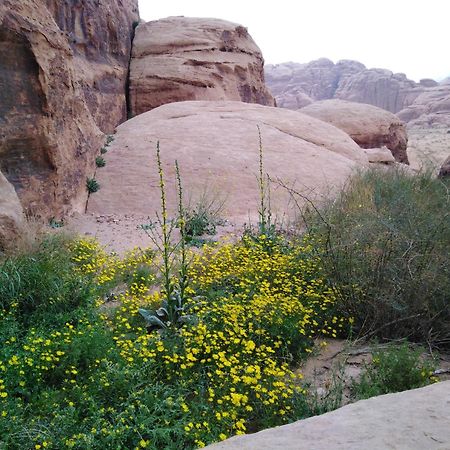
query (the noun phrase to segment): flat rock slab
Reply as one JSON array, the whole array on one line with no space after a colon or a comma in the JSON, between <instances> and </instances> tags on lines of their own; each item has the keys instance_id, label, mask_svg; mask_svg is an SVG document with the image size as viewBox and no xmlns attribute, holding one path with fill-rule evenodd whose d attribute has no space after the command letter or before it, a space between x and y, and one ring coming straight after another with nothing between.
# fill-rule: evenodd
<instances>
[{"instance_id":1,"label":"flat rock slab","mask_svg":"<svg viewBox=\"0 0 450 450\"><path fill-rule=\"evenodd\" d=\"M376 397L351 404L329 413L303 420L287 425L262 431L252 435L238 436L205 448L219 450L272 450L276 449L291 450L374 450L388 449L397 450L450 450L450 381L445 381L419 389Z\"/></svg>"}]
</instances>

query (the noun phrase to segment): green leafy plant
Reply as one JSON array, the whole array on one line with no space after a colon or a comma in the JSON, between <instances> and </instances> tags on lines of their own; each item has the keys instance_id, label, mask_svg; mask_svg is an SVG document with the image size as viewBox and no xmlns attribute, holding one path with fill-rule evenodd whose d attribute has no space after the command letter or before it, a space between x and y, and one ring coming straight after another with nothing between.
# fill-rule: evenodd
<instances>
[{"instance_id":1,"label":"green leafy plant","mask_svg":"<svg viewBox=\"0 0 450 450\"><path fill-rule=\"evenodd\" d=\"M105 146L101 148L100 151L101 154L106 154L108 151L107 146L106 148Z\"/></svg>"},{"instance_id":2,"label":"green leafy plant","mask_svg":"<svg viewBox=\"0 0 450 450\"><path fill-rule=\"evenodd\" d=\"M110 145L114 140L114 135L107 135L106 140L106 145Z\"/></svg>"},{"instance_id":3,"label":"green leafy plant","mask_svg":"<svg viewBox=\"0 0 450 450\"><path fill-rule=\"evenodd\" d=\"M100 184L94 179L96 178L87 178L86 181L86 187L89 193L93 193L97 192L100 188Z\"/></svg>"},{"instance_id":4,"label":"green leafy plant","mask_svg":"<svg viewBox=\"0 0 450 450\"><path fill-rule=\"evenodd\" d=\"M352 394L357 399L364 399L379 395L418 388L429 384L436 380L432 377L435 369L433 361L427 360L421 357L424 351L422 348L412 349L406 342L399 346L392 345L386 349L374 351L371 364L366 364L359 380L352 384Z\"/></svg>"},{"instance_id":5,"label":"green leafy plant","mask_svg":"<svg viewBox=\"0 0 450 450\"><path fill-rule=\"evenodd\" d=\"M106 162L104 158L100 156L98 156L95 161L96 165L96 166L100 168L105 166L106 164Z\"/></svg>"},{"instance_id":6,"label":"green leafy plant","mask_svg":"<svg viewBox=\"0 0 450 450\"><path fill-rule=\"evenodd\" d=\"M183 205L183 192L178 162L175 161L177 183L178 205L178 225L181 231L181 236L178 244L172 245L171 238L174 222L168 220L166 198L164 175L161 162L159 142L157 142L156 157L159 179L159 183L161 198L161 216L158 216L158 221L161 228L160 240L152 232L149 235L162 254L163 263L161 270L163 277L163 299L160 307L153 312L139 307L139 312L145 320L149 329L159 328L163 330L176 329L180 327L185 323L194 319L187 313L186 296L186 289L188 285L188 264L186 250L185 211ZM177 249L180 251L180 267L176 277L174 271Z\"/></svg>"},{"instance_id":7,"label":"green leafy plant","mask_svg":"<svg viewBox=\"0 0 450 450\"><path fill-rule=\"evenodd\" d=\"M58 221L53 216L49 221L49 226L54 229L62 228L64 226L64 222L62 220Z\"/></svg>"}]
</instances>

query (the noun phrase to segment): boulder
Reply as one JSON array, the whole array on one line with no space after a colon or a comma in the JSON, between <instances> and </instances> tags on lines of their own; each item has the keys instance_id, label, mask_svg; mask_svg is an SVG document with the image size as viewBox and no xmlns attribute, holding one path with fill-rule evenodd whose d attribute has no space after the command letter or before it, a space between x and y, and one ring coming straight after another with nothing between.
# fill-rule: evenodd
<instances>
[{"instance_id":1,"label":"boulder","mask_svg":"<svg viewBox=\"0 0 450 450\"><path fill-rule=\"evenodd\" d=\"M217 19L170 17L165 19L140 24L137 28L132 53L130 68L130 99L132 116L137 115L167 103L189 100L239 100L245 102L274 106L274 99L265 86L263 69L264 61L260 50L244 27L240 25Z\"/></svg>"},{"instance_id":2,"label":"boulder","mask_svg":"<svg viewBox=\"0 0 450 450\"><path fill-rule=\"evenodd\" d=\"M29 213L45 217L60 216L74 209L81 209L86 199L85 179L94 171L94 158L104 140L104 133L110 133L118 123L126 119L126 94L125 90L134 21L138 20L137 0L113 0L101 3L96 0L81 0L74 2L27 0L3 0L0 5L0 145L1 171L14 186L25 209Z\"/></svg>"},{"instance_id":3,"label":"boulder","mask_svg":"<svg viewBox=\"0 0 450 450\"><path fill-rule=\"evenodd\" d=\"M385 146L391 151L393 156L397 162L408 164L408 159L406 151L408 142L406 128L403 122L395 115L389 112L371 105L334 99L332 100L325 100L316 102L301 109L302 112L329 123L344 131L360 146L367 149L378 148Z\"/></svg>"},{"instance_id":4,"label":"boulder","mask_svg":"<svg viewBox=\"0 0 450 450\"><path fill-rule=\"evenodd\" d=\"M364 149L370 163L390 164L394 164L396 162L393 156L391 151L385 146L379 148L370 148Z\"/></svg>"},{"instance_id":5,"label":"boulder","mask_svg":"<svg viewBox=\"0 0 450 450\"><path fill-rule=\"evenodd\" d=\"M13 187L0 171L0 252L9 246L19 235L22 229L24 222L24 216L21 204Z\"/></svg>"},{"instance_id":6,"label":"boulder","mask_svg":"<svg viewBox=\"0 0 450 450\"><path fill-rule=\"evenodd\" d=\"M168 205L176 207L174 160L179 162L186 200L201 195L205 190L226 200L225 218L241 225L250 218L257 220L259 155L258 125L261 130L265 170L274 180L278 178L316 200L337 191L354 169L369 164L363 151L347 134L331 125L302 113L279 108L229 101L189 101L167 104L135 117L118 127L116 137L105 157L107 165L96 173L101 189L90 197L87 212L96 215L154 215L159 209L158 171L155 162L155 149L159 140L167 187ZM288 193L274 183L272 193L272 211L281 215L288 211L291 204Z\"/></svg>"},{"instance_id":7,"label":"boulder","mask_svg":"<svg viewBox=\"0 0 450 450\"><path fill-rule=\"evenodd\" d=\"M275 449L294 450L358 450L362 449L373 450L385 449L432 450L445 450L450 442L450 381L445 381L419 389L376 397L351 404L331 412L279 427L266 430L253 434L236 437L205 447L212 450L271 450Z\"/></svg>"}]
</instances>

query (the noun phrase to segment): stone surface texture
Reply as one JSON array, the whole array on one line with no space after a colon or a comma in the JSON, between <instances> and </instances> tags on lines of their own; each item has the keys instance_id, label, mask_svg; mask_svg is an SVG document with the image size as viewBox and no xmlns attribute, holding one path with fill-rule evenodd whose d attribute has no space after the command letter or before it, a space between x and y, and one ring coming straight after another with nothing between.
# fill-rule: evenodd
<instances>
[{"instance_id":1,"label":"stone surface texture","mask_svg":"<svg viewBox=\"0 0 450 450\"><path fill-rule=\"evenodd\" d=\"M135 117L118 127L116 137L105 157L107 165L96 174L102 188L90 198L87 212L95 216L112 214L123 215L149 215L153 221L159 208L160 198L155 160L156 142L160 143L162 161L167 183L168 204L171 208L171 214L175 214L176 203L174 161L178 159L186 198L194 202L204 192L225 200L224 218L236 224L248 223L249 218L257 221L259 156L258 125L261 130L264 158L264 169L274 180L278 178L314 199L319 199L333 194L355 168L369 164L364 152L346 133L324 122L299 112L241 102L189 101L168 104ZM274 183L272 191L273 213L282 217L292 206L287 192Z\"/></svg>"},{"instance_id":2,"label":"stone surface texture","mask_svg":"<svg viewBox=\"0 0 450 450\"><path fill-rule=\"evenodd\" d=\"M340 100L334 99L315 102L301 109L301 112L307 114L331 124L344 131L360 146L367 149L378 148L385 146L389 149L397 162L408 163L407 150L408 139L405 124L395 115L385 110L371 105Z\"/></svg>"},{"instance_id":3,"label":"stone surface texture","mask_svg":"<svg viewBox=\"0 0 450 450\"><path fill-rule=\"evenodd\" d=\"M189 100L239 100L245 102L273 106L274 99L265 86L263 69L264 61L260 50L244 27L240 25L217 19L170 17L165 19L140 24L137 28L134 42L130 67L130 99L132 116L137 115L167 103Z\"/></svg>"},{"instance_id":4,"label":"stone surface texture","mask_svg":"<svg viewBox=\"0 0 450 450\"><path fill-rule=\"evenodd\" d=\"M104 140L104 133L112 132L115 126L126 119L126 85L134 22L138 20L137 0L111 0L105 3L94 0L81 0L73 2L30 0L3 0L0 5L0 167L7 179L13 184L27 213L48 217L62 215L74 209L82 209L86 198L85 179L94 172L94 158Z\"/></svg>"},{"instance_id":5,"label":"stone surface texture","mask_svg":"<svg viewBox=\"0 0 450 450\"><path fill-rule=\"evenodd\" d=\"M450 125L450 84L447 78L439 83L430 79L424 79L417 83L407 78L405 74L392 72L385 69L368 69L362 64L356 61L344 60L334 63L327 59L323 58L306 64L300 64L291 62L275 65L266 65L265 69L267 85L276 99L278 106L293 109L299 109L315 101L335 98L354 102L370 104L398 114L401 119L412 124L420 126Z\"/></svg>"},{"instance_id":6,"label":"stone surface texture","mask_svg":"<svg viewBox=\"0 0 450 450\"><path fill-rule=\"evenodd\" d=\"M275 449L292 450L382 450L386 449L397 450L448 450L450 443L450 381L444 381L423 388L405 392L380 396L345 406L335 411L279 427L262 431L255 434L235 437L207 447L212 450L271 450Z\"/></svg>"},{"instance_id":7,"label":"stone surface texture","mask_svg":"<svg viewBox=\"0 0 450 450\"><path fill-rule=\"evenodd\" d=\"M431 86L417 97L412 104L398 112L398 116L403 120L407 122L412 126L427 127L445 126L450 128L450 83L440 83L439 85Z\"/></svg>"},{"instance_id":8,"label":"stone surface texture","mask_svg":"<svg viewBox=\"0 0 450 450\"><path fill-rule=\"evenodd\" d=\"M0 252L9 246L19 235L24 222L24 217L22 207L13 186L9 183L2 173L0 171Z\"/></svg>"}]
</instances>

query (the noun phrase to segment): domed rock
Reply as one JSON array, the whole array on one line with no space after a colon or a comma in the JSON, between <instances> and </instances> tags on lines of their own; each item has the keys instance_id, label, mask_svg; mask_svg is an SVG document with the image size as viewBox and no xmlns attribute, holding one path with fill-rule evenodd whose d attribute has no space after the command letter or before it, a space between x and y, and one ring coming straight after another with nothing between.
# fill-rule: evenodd
<instances>
[{"instance_id":1,"label":"domed rock","mask_svg":"<svg viewBox=\"0 0 450 450\"><path fill-rule=\"evenodd\" d=\"M244 27L240 25L217 19L170 17L165 19L140 24L136 30L130 67L130 91L131 115L137 115L167 103L189 100L239 100L245 102L273 106L274 100L264 83L263 58L260 50Z\"/></svg>"},{"instance_id":2,"label":"domed rock","mask_svg":"<svg viewBox=\"0 0 450 450\"><path fill-rule=\"evenodd\" d=\"M355 168L368 164L367 157L362 150L347 134L331 125L302 113L289 110L239 102L191 101L167 104L135 117L118 127L116 137L106 156L107 166L96 174L101 187L100 191L90 197L88 212L94 214L153 214L159 210L158 173L155 162L156 142L160 143L162 161L167 183L168 205L176 206L174 161L178 160L187 198L200 194L206 189L211 193L218 193L226 200L227 210L224 217L240 224L248 221L249 217L257 218L258 194L259 147L257 125L261 130L265 170L274 180L279 179L316 200L335 192ZM272 193L273 212L281 215L289 211L290 200L287 192L275 184Z\"/></svg>"},{"instance_id":3,"label":"domed rock","mask_svg":"<svg viewBox=\"0 0 450 450\"><path fill-rule=\"evenodd\" d=\"M406 150L408 141L405 124L395 115L389 112L371 105L340 100L333 99L331 100L325 100L316 102L301 109L300 111L316 118L327 122L346 132L359 145L364 149L379 148L386 146L391 152L397 162L408 164L408 159Z\"/></svg>"}]
</instances>

